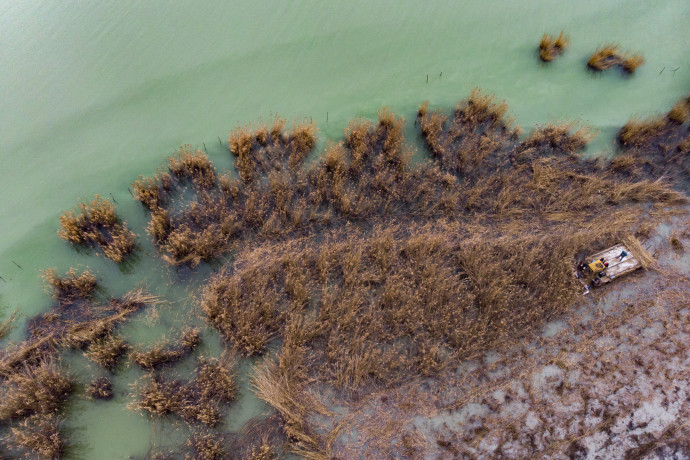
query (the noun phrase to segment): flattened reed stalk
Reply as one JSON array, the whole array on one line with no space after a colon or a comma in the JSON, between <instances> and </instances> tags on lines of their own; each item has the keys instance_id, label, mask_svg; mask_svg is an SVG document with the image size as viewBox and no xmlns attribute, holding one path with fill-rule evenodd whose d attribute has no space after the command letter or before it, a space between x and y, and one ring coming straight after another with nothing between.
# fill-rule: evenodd
<instances>
[{"instance_id":1,"label":"flattened reed stalk","mask_svg":"<svg viewBox=\"0 0 690 460\"><path fill-rule=\"evenodd\" d=\"M201 358L192 379L188 381L169 379L156 375L150 375L144 378L143 382L139 382L135 387L138 398L130 407L145 411L154 416L160 417L174 415L191 424L201 424L212 427L218 424L222 417L222 406L232 402L235 397L237 389L235 367L235 360L230 356L225 356L219 360Z\"/></svg>"},{"instance_id":2,"label":"flattened reed stalk","mask_svg":"<svg viewBox=\"0 0 690 460\"><path fill-rule=\"evenodd\" d=\"M107 370L113 371L122 357L129 351L130 347L121 336L111 334L90 344L87 350L84 354L87 358L98 364Z\"/></svg>"},{"instance_id":3,"label":"flattened reed stalk","mask_svg":"<svg viewBox=\"0 0 690 460\"><path fill-rule=\"evenodd\" d=\"M64 443L61 437L59 428L60 420L56 414L35 414L23 420L16 426L11 428L9 442L14 448L24 452L28 451L39 455L40 457L50 459L59 459L64 449Z\"/></svg>"},{"instance_id":4,"label":"flattened reed stalk","mask_svg":"<svg viewBox=\"0 0 690 460\"><path fill-rule=\"evenodd\" d=\"M95 379L88 385L87 390L87 394L94 399L109 400L114 396L112 384L110 380L106 377L100 377Z\"/></svg>"},{"instance_id":5,"label":"flattened reed stalk","mask_svg":"<svg viewBox=\"0 0 690 460\"><path fill-rule=\"evenodd\" d=\"M544 34L538 47L540 59L545 62L550 62L562 54L569 46L569 39L562 30L561 33L555 38L550 35Z\"/></svg>"},{"instance_id":6,"label":"flattened reed stalk","mask_svg":"<svg viewBox=\"0 0 690 460\"><path fill-rule=\"evenodd\" d=\"M135 248L135 234L126 227L126 223L120 221L115 212L115 208L109 200L96 195L90 203L78 202L78 209L65 212L60 217L60 223L61 227L58 231L58 235L63 239L73 244L88 247L99 247L107 257L117 262L122 262Z\"/></svg>"},{"instance_id":7,"label":"flattened reed stalk","mask_svg":"<svg viewBox=\"0 0 690 460\"><path fill-rule=\"evenodd\" d=\"M201 343L200 330L195 328L188 328L182 331L181 335L176 344L175 341L163 340L146 351L133 351L130 356L131 360L143 369L153 370L168 364L174 363L189 355Z\"/></svg>"},{"instance_id":8,"label":"flattened reed stalk","mask_svg":"<svg viewBox=\"0 0 690 460\"><path fill-rule=\"evenodd\" d=\"M645 269L650 268L656 267L656 261L646 248L644 248L638 239L633 235L625 235L621 240L625 245L629 249L633 255L641 264Z\"/></svg>"},{"instance_id":9,"label":"flattened reed stalk","mask_svg":"<svg viewBox=\"0 0 690 460\"><path fill-rule=\"evenodd\" d=\"M619 46L615 44L608 44L598 47L597 49L589 59L587 65L589 69L596 71L602 71L613 67L618 66L624 71L629 74L635 73L636 69L643 64L645 61L642 55L638 53L632 54L620 51Z\"/></svg>"}]
</instances>

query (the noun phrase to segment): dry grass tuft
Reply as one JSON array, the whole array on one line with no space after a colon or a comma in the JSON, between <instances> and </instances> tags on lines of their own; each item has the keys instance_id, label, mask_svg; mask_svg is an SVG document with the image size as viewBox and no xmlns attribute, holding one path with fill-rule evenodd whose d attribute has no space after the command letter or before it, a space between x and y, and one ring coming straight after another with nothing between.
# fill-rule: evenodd
<instances>
[{"instance_id":1,"label":"dry grass tuft","mask_svg":"<svg viewBox=\"0 0 690 460\"><path fill-rule=\"evenodd\" d=\"M80 202L77 209L63 213L60 217L60 223L61 227L58 234L61 238L73 244L88 247L99 247L107 257L117 262L122 262L135 248L135 234L126 227L126 223L119 221L113 205L109 200L96 195L92 201L88 204Z\"/></svg>"},{"instance_id":2,"label":"dry grass tuft","mask_svg":"<svg viewBox=\"0 0 690 460\"><path fill-rule=\"evenodd\" d=\"M549 62L552 61L563 53L569 47L569 39L562 30L558 37L555 38L552 36L545 34L543 36L538 47L540 59L545 62Z\"/></svg>"},{"instance_id":3,"label":"dry grass tuft","mask_svg":"<svg viewBox=\"0 0 690 460\"><path fill-rule=\"evenodd\" d=\"M687 99L683 98L678 101L668 113L668 119L673 122L680 124L690 121L690 103Z\"/></svg>"},{"instance_id":4,"label":"dry grass tuft","mask_svg":"<svg viewBox=\"0 0 690 460\"><path fill-rule=\"evenodd\" d=\"M2 340L12 329L14 321L19 310L15 309L6 320L0 323L0 340Z\"/></svg>"}]
</instances>

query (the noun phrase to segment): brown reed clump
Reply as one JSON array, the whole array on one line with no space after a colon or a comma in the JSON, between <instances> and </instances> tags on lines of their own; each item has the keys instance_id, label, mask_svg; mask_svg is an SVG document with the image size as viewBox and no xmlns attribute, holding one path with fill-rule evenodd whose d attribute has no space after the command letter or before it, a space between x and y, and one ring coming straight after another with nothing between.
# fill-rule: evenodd
<instances>
[{"instance_id":1,"label":"brown reed clump","mask_svg":"<svg viewBox=\"0 0 690 460\"><path fill-rule=\"evenodd\" d=\"M666 125L666 123L663 117L653 117L644 120L636 119L632 119L623 126L619 132L618 139L621 144L626 147L640 146L651 141L651 139L660 134Z\"/></svg>"},{"instance_id":2,"label":"brown reed clump","mask_svg":"<svg viewBox=\"0 0 690 460\"><path fill-rule=\"evenodd\" d=\"M122 357L129 351L130 347L121 336L111 334L90 344L84 355L91 360L109 371L113 371Z\"/></svg>"},{"instance_id":3,"label":"brown reed clump","mask_svg":"<svg viewBox=\"0 0 690 460\"><path fill-rule=\"evenodd\" d=\"M64 442L61 437L59 428L60 420L55 414L37 414L29 417L21 421L16 427L12 427L9 439L10 444L15 448L26 453L31 452L47 459L59 459L64 449Z\"/></svg>"},{"instance_id":4,"label":"brown reed clump","mask_svg":"<svg viewBox=\"0 0 690 460\"><path fill-rule=\"evenodd\" d=\"M45 415L56 414L73 388L72 379L62 373L53 361L45 361L35 368L26 368L9 375L0 391L2 395L0 399L0 421L6 421L11 419L24 418L36 414Z\"/></svg>"},{"instance_id":5,"label":"brown reed clump","mask_svg":"<svg viewBox=\"0 0 690 460\"><path fill-rule=\"evenodd\" d=\"M237 387L235 379L234 362L231 358L225 357L221 360L201 359L195 371L195 375L190 381L178 380L169 380L159 376L148 376L145 383L137 384L138 399L132 404L133 408L145 411L154 416L160 417L176 415L189 424L201 424L211 427L217 426L222 417L221 407L234 400Z\"/></svg>"},{"instance_id":6,"label":"brown reed clump","mask_svg":"<svg viewBox=\"0 0 690 460\"><path fill-rule=\"evenodd\" d=\"M645 63L642 54L629 54L620 51L618 45L612 44L608 44L597 48L595 52L589 59L587 65L591 70L600 71L608 69L617 66L629 74L633 74L639 66Z\"/></svg>"},{"instance_id":7,"label":"brown reed clump","mask_svg":"<svg viewBox=\"0 0 690 460\"><path fill-rule=\"evenodd\" d=\"M108 400L112 399L114 395L112 386L112 382L106 377L100 377L95 379L88 385L87 390L87 394L91 397L95 399Z\"/></svg>"},{"instance_id":8,"label":"brown reed clump","mask_svg":"<svg viewBox=\"0 0 690 460\"><path fill-rule=\"evenodd\" d=\"M629 56L624 57L621 65L624 71L630 74L634 74L638 67L639 67L645 63L644 57L640 54L634 54Z\"/></svg>"},{"instance_id":9,"label":"brown reed clump","mask_svg":"<svg viewBox=\"0 0 690 460\"><path fill-rule=\"evenodd\" d=\"M687 98L683 98L676 102L676 103L668 113L667 115L669 120L675 123L682 124L690 121L690 102Z\"/></svg>"},{"instance_id":10,"label":"brown reed clump","mask_svg":"<svg viewBox=\"0 0 690 460\"><path fill-rule=\"evenodd\" d=\"M189 328L182 331L181 336L177 345L173 341L163 340L146 351L133 351L130 356L131 360L143 369L152 370L178 361L189 355L201 342L200 333L199 329L193 328Z\"/></svg>"},{"instance_id":11,"label":"brown reed clump","mask_svg":"<svg viewBox=\"0 0 690 460\"><path fill-rule=\"evenodd\" d=\"M569 47L569 40L567 36L565 36L562 30L561 33L555 38L550 35L544 34L538 47L540 59L545 62L549 62L552 61L563 53Z\"/></svg>"},{"instance_id":12,"label":"brown reed clump","mask_svg":"<svg viewBox=\"0 0 690 460\"><path fill-rule=\"evenodd\" d=\"M88 247L99 247L107 257L117 262L123 261L135 248L135 234L126 227L126 223L120 221L117 216L113 205L109 200L96 195L90 203L79 202L77 210L73 210L63 213L60 217L60 223L61 227L58 231L58 235L63 239L73 244Z\"/></svg>"},{"instance_id":13,"label":"brown reed clump","mask_svg":"<svg viewBox=\"0 0 690 460\"><path fill-rule=\"evenodd\" d=\"M70 268L68 272L63 276L58 275L55 269L46 270L42 273L42 277L49 288L50 292L54 299L63 302L74 301L78 299L85 299L91 297L98 286L97 277L88 270L78 273L74 268Z\"/></svg>"}]
</instances>

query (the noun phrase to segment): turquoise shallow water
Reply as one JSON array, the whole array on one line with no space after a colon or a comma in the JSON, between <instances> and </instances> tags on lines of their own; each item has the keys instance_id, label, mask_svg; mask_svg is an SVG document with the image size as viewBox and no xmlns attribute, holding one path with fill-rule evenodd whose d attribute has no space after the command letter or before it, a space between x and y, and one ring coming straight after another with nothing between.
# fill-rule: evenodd
<instances>
[{"instance_id":1,"label":"turquoise shallow water","mask_svg":"<svg viewBox=\"0 0 690 460\"><path fill-rule=\"evenodd\" d=\"M187 282L180 282L175 271L163 266L143 231L147 216L128 194L127 186L141 174L150 175L182 143L207 148L213 161L222 168L231 166L230 154L218 143L235 126L277 113L289 119L311 118L319 124L321 140L339 140L347 121L356 116L373 117L382 104L411 119L422 100L450 108L477 85L505 99L522 127L561 119L580 120L600 131L590 151L611 150L614 133L631 115L664 111L690 88L690 4L686 1L647 2L625 1L365 2L203 2L122 1L111 3L0 0L0 156L2 163L0 186L0 320L19 307L23 319L47 308L50 303L41 286L39 270L51 267L89 266L99 274L106 289L115 296L136 285L146 285L168 302L160 306L159 321L147 323L146 314L125 329L133 344L152 341L193 317L195 290L210 268L201 269ZM123 458L145 452L152 443L182 437L174 428L149 424L144 417L125 408L130 397L119 396L113 403L97 405L76 397L69 411L68 424L78 444L68 453L71 458ZM143 240L140 258L129 270L121 270L109 261L86 251L79 253L56 237L59 212L96 193L116 199L120 213ZM630 79L614 71L596 76L584 70L587 57L603 42L616 42L623 48L643 53L648 62ZM571 48L549 67L539 63L534 50L543 32L558 33L563 28L570 36ZM236 430L247 418L266 409L251 397L247 383L227 425ZM116 385L122 393L140 373L130 368L118 376ZM71 364L77 375L91 375L83 359L75 358ZM206 353L218 353L218 338L208 332ZM407 136L415 143L413 127Z\"/></svg>"}]
</instances>

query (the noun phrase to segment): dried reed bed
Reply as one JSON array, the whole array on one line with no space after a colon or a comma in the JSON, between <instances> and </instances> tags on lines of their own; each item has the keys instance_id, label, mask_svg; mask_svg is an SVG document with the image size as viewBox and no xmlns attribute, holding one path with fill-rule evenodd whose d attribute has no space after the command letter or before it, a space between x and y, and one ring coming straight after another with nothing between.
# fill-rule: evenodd
<instances>
[{"instance_id":1,"label":"dried reed bed","mask_svg":"<svg viewBox=\"0 0 690 460\"><path fill-rule=\"evenodd\" d=\"M638 53L632 53L622 52L617 44L608 44L597 48L597 49L589 59L587 63L588 68L595 71L602 71L613 67L618 66L624 71L629 74L635 73L636 69L643 64L645 61L642 55Z\"/></svg>"},{"instance_id":2,"label":"dried reed bed","mask_svg":"<svg viewBox=\"0 0 690 460\"><path fill-rule=\"evenodd\" d=\"M175 179L166 183L163 172L151 181L160 193L152 210L150 230L165 259L174 264L196 264L234 250L233 263L209 281L200 304L227 344L243 355L263 354L272 340L281 340L280 351L257 368L254 383L257 394L280 412L292 451L307 458L325 458L330 441L312 427L310 416L331 414L313 397L314 388L328 388L354 399L375 388L394 388L418 376L434 376L462 360L511 345L550 318L569 310L581 288L571 274L576 259L639 230L641 218L652 204L662 208L686 203L685 197L655 175L634 178L601 162L583 159L579 154L593 134L571 123L540 126L523 141L508 114L507 104L476 89L449 115L422 105L418 113L419 127L433 158L413 165L403 136L404 120L383 108L375 121L355 119L346 126L344 142L328 145L321 159L307 166L290 161L290 135L282 133L282 126L237 129L229 138L240 179L216 173L216 186L207 189ZM185 412L185 400L175 402L173 394L184 394L187 383L152 379L144 406L153 413L174 413L193 424L196 417ZM191 191L192 199L180 204L174 197ZM629 166L639 172L644 166L632 160ZM172 407L154 403L160 399L173 402Z\"/></svg>"},{"instance_id":3,"label":"dried reed bed","mask_svg":"<svg viewBox=\"0 0 690 460\"><path fill-rule=\"evenodd\" d=\"M169 379L159 375L149 375L135 385L137 400L131 404L131 408L145 412L157 417L173 415L192 425L200 424L210 427L216 426L222 418L222 408L234 400L237 389L235 366L235 360L228 354L219 360L201 358L194 372L194 377L190 380Z\"/></svg>"},{"instance_id":4,"label":"dried reed bed","mask_svg":"<svg viewBox=\"0 0 690 460\"><path fill-rule=\"evenodd\" d=\"M543 35L538 48L540 59L544 62L551 62L562 54L569 46L569 39L562 30L561 33L556 37L546 34Z\"/></svg>"},{"instance_id":5,"label":"dried reed bed","mask_svg":"<svg viewBox=\"0 0 690 460\"><path fill-rule=\"evenodd\" d=\"M127 228L126 223L119 220L112 204L109 200L96 195L90 203L78 202L78 209L65 212L60 217L60 228L57 234L63 239L73 244L88 247L99 247L107 257L117 262L121 262L135 249L135 234Z\"/></svg>"},{"instance_id":6,"label":"dried reed bed","mask_svg":"<svg viewBox=\"0 0 690 460\"><path fill-rule=\"evenodd\" d=\"M133 351L130 356L131 360L140 367L147 370L154 370L166 365L172 364L191 354L193 351L201 342L200 330L195 328L187 328L181 332L180 339L171 341L163 340L145 351Z\"/></svg>"}]
</instances>

